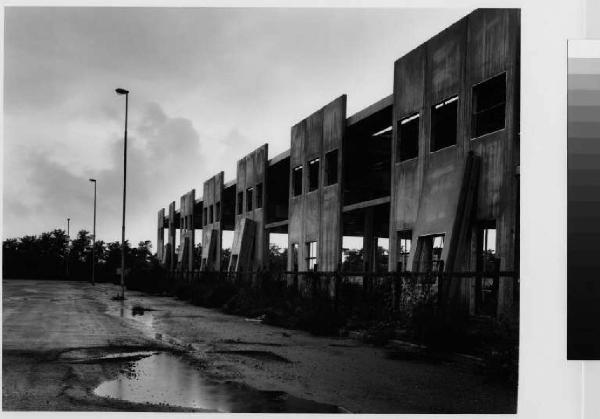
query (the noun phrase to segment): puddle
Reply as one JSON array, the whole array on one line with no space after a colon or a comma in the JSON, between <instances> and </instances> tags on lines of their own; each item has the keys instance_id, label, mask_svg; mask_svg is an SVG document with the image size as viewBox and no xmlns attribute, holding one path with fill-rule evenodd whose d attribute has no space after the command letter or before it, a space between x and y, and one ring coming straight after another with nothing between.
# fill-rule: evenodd
<instances>
[{"instance_id":1,"label":"puddle","mask_svg":"<svg viewBox=\"0 0 600 419\"><path fill-rule=\"evenodd\" d=\"M162 352L148 356L131 363L116 379L104 382L94 390L95 395L140 403L159 404L221 412L270 412L337 413L343 411L335 406L319 403L294 397L282 392L270 391L260 391L236 382L220 382L208 379L203 376L202 372L178 356Z\"/></svg>"},{"instance_id":2,"label":"puddle","mask_svg":"<svg viewBox=\"0 0 600 419\"><path fill-rule=\"evenodd\" d=\"M151 312L156 310L148 308L147 308L137 305L135 306L133 306L131 310L133 316L142 316L146 313L144 312Z\"/></svg>"},{"instance_id":3,"label":"puddle","mask_svg":"<svg viewBox=\"0 0 600 419\"><path fill-rule=\"evenodd\" d=\"M109 314L116 315L120 317L134 320L143 324L148 329L152 329L154 322L155 318L154 316L155 310L150 309L139 306L135 306L130 308L125 306L125 304L121 304L118 306L109 307L108 312Z\"/></svg>"}]
</instances>

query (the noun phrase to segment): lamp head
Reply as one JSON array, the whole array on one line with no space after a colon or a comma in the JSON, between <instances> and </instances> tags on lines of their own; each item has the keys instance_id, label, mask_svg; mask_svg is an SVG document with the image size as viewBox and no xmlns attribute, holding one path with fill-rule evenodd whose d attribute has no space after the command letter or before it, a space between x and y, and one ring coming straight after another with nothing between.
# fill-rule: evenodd
<instances>
[{"instance_id":1,"label":"lamp head","mask_svg":"<svg viewBox=\"0 0 600 419\"><path fill-rule=\"evenodd\" d=\"M129 91L122 88L119 88L115 89L115 92L120 95L126 94L125 95L129 93Z\"/></svg>"},{"instance_id":2,"label":"lamp head","mask_svg":"<svg viewBox=\"0 0 600 419\"><path fill-rule=\"evenodd\" d=\"M96 179L94 179L90 178L89 181L92 182L96 182Z\"/></svg>"}]
</instances>

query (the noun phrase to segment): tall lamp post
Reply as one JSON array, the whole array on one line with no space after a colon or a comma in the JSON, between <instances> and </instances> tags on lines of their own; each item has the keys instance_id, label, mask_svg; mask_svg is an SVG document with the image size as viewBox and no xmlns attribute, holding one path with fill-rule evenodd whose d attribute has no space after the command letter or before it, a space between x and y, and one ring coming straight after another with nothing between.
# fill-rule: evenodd
<instances>
[{"instance_id":1,"label":"tall lamp post","mask_svg":"<svg viewBox=\"0 0 600 419\"><path fill-rule=\"evenodd\" d=\"M67 246L67 254L66 273L67 279L69 279L69 272L70 252L70 218L67 218L67 241L68 239Z\"/></svg>"},{"instance_id":2,"label":"tall lamp post","mask_svg":"<svg viewBox=\"0 0 600 419\"><path fill-rule=\"evenodd\" d=\"M122 220L122 231L121 254L121 299L125 300L125 285L124 281L125 269L125 223L126 201L126 184L127 162L127 130L128 108L128 97L129 91L118 87L115 91L118 95L125 95L125 118L124 141L124 160L123 183L123 197Z\"/></svg>"},{"instance_id":3,"label":"tall lamp post","mask_svg":"<svg viewBox=\"0 0 600 419\"><path fill-rule=\"evenodd\" d=\"M96 265L95 257L95 253L96 231L96 179L91 178L88 180L94 184L94 195L93 218L93 226L92 249L92 275L91 279L92 285L95 285L95 263Z\"/></svg>"}]
</instances>

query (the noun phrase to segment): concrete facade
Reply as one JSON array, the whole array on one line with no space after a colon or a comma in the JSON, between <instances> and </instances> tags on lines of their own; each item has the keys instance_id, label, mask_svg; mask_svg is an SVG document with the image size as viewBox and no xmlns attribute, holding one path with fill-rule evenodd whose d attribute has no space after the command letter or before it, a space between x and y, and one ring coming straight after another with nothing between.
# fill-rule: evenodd
<instances>
[{"instance_id":1,"label":"concrete facade","mask_svg":"<svg viewBox=\"0 0 600 419\"><path fill-rule=\"evenodd\" d=\"M221 172L204 182L203 189L203 212L202 219L203 223L202 230L202 253L201 270L216 271L221 271L222 247L222 234L223 228L221 220L222 218L222 201L224 185L224 172Z\"/></svg>"},{"instance_id":2,"label":"concrete facade","mask_svg":"<svg viewBox=\"0 0 600 419\"><path fill-rule=\"evenodd\" d=\"M297 252L288 252L288 270L293 271L297 265L299 270L311 270L312 266L308 265L310 243L317 243L317 269L327 271L336 270L341 260L341 247L342 237L341 224L342 202L342 151L346 117L346 96L341 96L294 126L291 132L289 217L288 250L297 246ZM336 182L329 185L326 178L326 153L337 151L336 164ZM311 186L311 164L316 165L316 184ZM300 177L293 177L296 171L301 171ZM294 185L300 178L300 185Z\"/></svg>"},{"instance_id":3,"label":"concrete facade","mask_svg":"<svg viewBox=\"0 0 600 419\"><path fill-rule=\"evenodd\" d=\"M181 270L191 272L194 268L193 264L194 260L195 234L195 227L194 223L196 218L195 213L195 188L189 192L183 195L180 200L180 241L178 257L178 263Z\"/></svg>"},{"instance_id":4,"label":"concrete facade","mask_svg":"<svg viewBox=\"0 0 600 419\"><path fill-rule=\"evenodd\" d=\"M168 221L167 246L165 250L165 254L166 260L163 262L170 268L168 269L173 270L177 267L176 263L177 261L176 254L176 248L175 244L176 240L176 230L178 226L177 219L177 215L175 209L175 200L169 204L168 211Z\"/></svg>"},{"instance_id":5,"label":"concrete facade","mask_svg":"<svg viewBox=\"0 0 600 419\"><path fill-rule=\"evenodd\" d=\"M235 192L235 222L234 243L232 249L232 261L242 261L239 257L242 252L243 234L245 230L251 235L252 247L249 251L250 255L246 263L239 264L235 263L231 264L230 269L240 271L266 269L269 245L267 230L265 231L267 202L268 197L266 192L268 159L268 145L264 144L238 161ZM252 234L248 228L242 228L244 219L253 221Z\"/></svg>"},{"instance_id":6,"label":"concrete facade","mask_svg":"<svg viewBox=\"0 0 600 419\"><path fill-rule=\"evenodd\" d=\"M256 270L268 267L269 233L288 233L288 271L335 271L341 267L343 235L363 237L364 271L380 271L376 258L377 238L389 238L389 255L386 270L466 272L487 271L518 271L518 257L520 42L520 12L516 9L478 9L395 61L393 94L352 115L346 116L346 95L340 96L291 127L290 150L270 160L266 143L238 161L235 182L225 184L223 171L204 182L202 199L182 198L181 209L177 215L173 203L169 206L168 218L161 223L169 227L167 248L162 249L159 211L158 255L169 253L174 261L174 229L179 226L193 246L194 236L188 220L202 229L202 270ZM517 315L516 281L473 277L465 281L440 284L445 296L471 313L505 317ZM232 215L226 223L235 229L232 255L247 255L247 262L221 266L224 208ZM496 300L492 308L485 306L490 294Z\"/></svg>"},{"instance_id":7,"label":"concrete facade","mask_svg":"<svg viewBox=\"0 0 600 419\"><path fill-rule=\"evenodd\" d=\"M426 236L443 235L445 243L440 256L449 270L460 271L479 270L476 261L476 240L478 225L485 223L496 227L496 254L502 271L516 270L515 262L518 225L517 219L519 148L519 34L520 20L519 11L486 9L475 11L397 61L394 70L394 126L392 150L392 174L390 236L390 269L397 266L399 255L399 232L409 232L413 248L408 258L408 266L420 271L424 256L419 254L419 247ZM506 86L505 119L502 127L477 136L473 131L475 86L493 77L504 77ZM431 152L432 124L431 112L436 105L451 97L458 97L456 144ZM459 247L461 233L456 227L461 189L467 187L463 182L467 158L470 152L481 162L470 224L466 228L467 240ZM399 155L400 133L399 120L419 113L418 156L403 161ZM513 282L501 280L497 303L500 310L510 312L513 304ZM473 314L475 303L470 289L476 286L472 283L464 283L459 295Z\"/></svg>"}]
</instances>

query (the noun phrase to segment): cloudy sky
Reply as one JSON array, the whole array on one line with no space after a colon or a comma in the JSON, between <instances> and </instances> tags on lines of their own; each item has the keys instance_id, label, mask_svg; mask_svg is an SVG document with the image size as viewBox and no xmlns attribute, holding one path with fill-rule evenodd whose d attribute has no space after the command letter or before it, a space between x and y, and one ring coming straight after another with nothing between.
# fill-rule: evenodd
<instances>
[{"instance_id":1,"label":"cloudy sky","mask_svg":"<svg viewBox=\"0 0 600 419\"><path fill-rule=\"evenodd\" d=\"M130 90L128 161L127 238L134 243L147 238L155 242L156 212L194 188L200 197L203 180L224 169L226 181L234 179L236 160L267 141L271 157L289 148L291 126L342 93L348 94L348 115L392 93L393 61L470 11L461 9L364 9L116 8L5 8L3 214L3 237L16 237L66 227L66 218L71 217L71 236L80 229L92 229L93 188L87 178L98 179L98 206L97 237L107 241L120 240L122 185L124 98L113 93L116 86Z\"/></svg>"}]
</instances>

